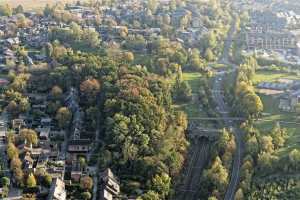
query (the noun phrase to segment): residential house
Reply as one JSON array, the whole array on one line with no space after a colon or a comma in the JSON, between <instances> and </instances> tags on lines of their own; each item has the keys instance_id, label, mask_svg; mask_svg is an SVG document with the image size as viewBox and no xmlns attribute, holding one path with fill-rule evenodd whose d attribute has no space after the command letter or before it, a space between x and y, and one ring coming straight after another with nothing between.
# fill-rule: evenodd
<instances>
[{"instance_id":1,"label":"residential house","mask_svg":"<svg viewBox=\"0 0 300 200\"><path fill-rule=\"evenodd\" d=\"M100 200L112 200L119 195L120 191L120 187L119 183L117 179L109 168L104 171L105 172L100 173L99 178L99 194Z\"/></svg>"},{"instance_id":2,"label":"residential house","mask_svg":"<svg viewBox=\"0 0 300 200\"><path fill-rule=\"evenodd\" d=\"M47 196L47 200L66 200L67 194L65 188L65 184L63 180L59 178L57 178L53 180L49 193L48 198Z\"/></svg>"},{"instance_id":3,"label":"residential house","mask_svg":"<svg viewBox=\"0 0 300 200\"><path fill-rule=\"evenodd\" d=\"M279 98L279 103L278 107L279 109L287 112L291 112L295 111L296 106L300 101L300 90L295 90L297 91L290 91L286 93Z\"/></svg>"},{"instance_id":4,"label":"residential house","mask_svg":"<svg viewBox=\"0 0 300 200\"><path fill-rule=\"evenodd\" d=\"M70 140L68 144L68 152L71 153L81 154L82 153L88 153L91 149L91 141L88 139L79 139L77 140Z\"/></svg>"}]
</instances>

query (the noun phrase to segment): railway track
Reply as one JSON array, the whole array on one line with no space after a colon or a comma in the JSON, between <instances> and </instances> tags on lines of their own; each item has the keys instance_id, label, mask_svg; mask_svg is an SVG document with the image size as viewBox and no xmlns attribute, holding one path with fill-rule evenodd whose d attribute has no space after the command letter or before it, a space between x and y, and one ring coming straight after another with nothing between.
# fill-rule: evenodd
<instances>
[{"instance_id":1,"label":"railway track","mask_svg":"<svg viewBox=\"0 0 300 200\"><path fill-rule=\"evenodd\" d=\"M202 172L205 166L205 164L208 158L209 144L209 143L206 139L202 139L194 145L194 150L191 158L189 162L188 169L184 182L183 186L180 189L179 196L175 198L178 200L190 200L197 199L196 193L198 192L200 180Z\"/></svg>"}]
</instances>

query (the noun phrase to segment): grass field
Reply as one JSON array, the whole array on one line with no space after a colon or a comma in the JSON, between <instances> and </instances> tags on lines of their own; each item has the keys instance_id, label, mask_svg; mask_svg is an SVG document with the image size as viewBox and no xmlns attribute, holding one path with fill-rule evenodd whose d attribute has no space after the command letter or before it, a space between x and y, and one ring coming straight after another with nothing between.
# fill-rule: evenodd
<instances>
[{"instance_id":1,"label":"grass field","mask_svg":"<svg viewBox=\"0 0 300 200\"><path fill-rule=\"evenodd\" d=\"M287 73L281 73L269 71L257 71L255 75L252 80L253 84L257 84L261 82L272 82L277 80L281 78L292 79L292 80L299 79L299 76L293 74Z\"/></svg>"},{"instance_id":2,"label":"grass field","mask_svg":"<svg viewBox=\"0 0 300 200\"><path fill-rule=\"evenodd\" d=\"M185 112L188 116L189 117L198 117L203 116L205 112L201 112L199 105L199 104L193 97L193 100L189 102L183 103L182 103L175 105L175 108L181 110L185 111ZM199 85L201 76L201 74L196 72L184 72L183 75L183 80L187 82L188 82L192 89L192 93L195 94L197 93L199 89Z\"/></svg>"},{"instance_id":3,"label":"grass field","mask_svg":"<svg viewBox=\"0 0 300 200\"><path fill-rule=\"evenodd\" d=\"M259 94L264 106L264 114L261 120L256 122L256 127L263 133L269 133L277 122L280 122L281 127L286 129L288 134L285 147L281 149L277 152L279 156L284 156L288 154L292 149L296 148L300 149L300 132L299 134L300 126L300 121L296 113L285 112L281 111L278 107L279 103L279 99L273 95L269 95ZM294 80L300 79L300 78L293 74L289 73L283 73L267 71L257 71L257 72L253 79L253 84L257 84L264 81L268 82L272 82L277 80L283 78Z\"/></svg>"},{"instance_id":4,"label":"grass field","mask_svg":"<svg viewBox=\"0 0 300 200\"><path fill-rule=\"evenodd\" d=\"M0 0L0 4L7 4L11 6L11 7L15 7L18 5L22 5L25 10L40 10L44 8L46 4L48 4L52 5L59 2L65 3L69 3L76 2L75 0Z\"/></svg>"},{"instance_id":5,"label":"grass field","mask_svg":"<svg viewBox=\"0 0 300 200\"><path fill-rule=\"evenodd\" d=\"M198 93L200 80L201 76L201 74L197 72L184 72L183 75L183 80L188 82L192 89L193 94L194 93Z\"/></svg>"},{"instance_id":6,"label":"grass field","mask_svg":"<svg viewBox=\"0 0 300 200\"><path fill-rule=\"evenodd\" d=\"M263 116L261 121L258 121L255 123L257 128L263 133L269 133L277 122L280 122L281 127L286 129L288 134L288 138L286 139L286 143L285 147L281 149L278 153L279 155L283 156L290 152L292 149L296 148L300 149L300 134L298 130L300 130L300 122L298 118L297 120L296 113L292 113L280 111L278 108L278 99L273 98L272 96L260 94L260 97L263 102L264 106L264 111L265 115Z\"/></svg>"}]
</instances>

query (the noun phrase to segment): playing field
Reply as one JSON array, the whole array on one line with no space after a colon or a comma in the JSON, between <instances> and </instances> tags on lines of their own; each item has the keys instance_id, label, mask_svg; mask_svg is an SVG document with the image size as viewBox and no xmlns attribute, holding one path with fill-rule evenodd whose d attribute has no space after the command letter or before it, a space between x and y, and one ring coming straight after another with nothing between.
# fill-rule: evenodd
<instances>
[{"instance_id":1,"label":"playing field","mask_svg":"<svg viewBox=\"0 0 300 200\"><path fill-rule=\"evenodd\" d=\"M0 4L8 4L12 7L16 7L18 5L22 5L25 10L39 10L44 8L46 4L48 4L52 5L58 2L66 3L69 2L77 2L74 0L0 0Z\"/></svg>"}]
</instances>

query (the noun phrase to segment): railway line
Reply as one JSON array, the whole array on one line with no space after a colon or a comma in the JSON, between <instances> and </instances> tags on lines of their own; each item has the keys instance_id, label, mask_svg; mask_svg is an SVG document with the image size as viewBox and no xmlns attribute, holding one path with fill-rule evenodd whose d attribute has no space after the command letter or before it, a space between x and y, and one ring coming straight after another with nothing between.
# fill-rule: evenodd
<instances>
[{"instance_id":1,"label":"railway line","mask_svg":"<svg viewBox=\"0 0 300 200\"><path fill-rule=\"evenodd\" d=\"M207 139L202 138L197 141L194 145L194 149L189 163L183 186L181 187L179 191L179 196L175 199L180 200L196 200L197 198L196 194L197 194L201 176L203 170L207 161L209 154L209 149L210 145Z\"/></svg>"}]
</instances>

